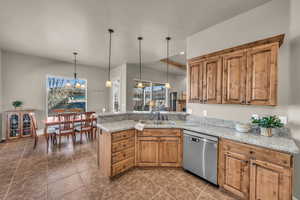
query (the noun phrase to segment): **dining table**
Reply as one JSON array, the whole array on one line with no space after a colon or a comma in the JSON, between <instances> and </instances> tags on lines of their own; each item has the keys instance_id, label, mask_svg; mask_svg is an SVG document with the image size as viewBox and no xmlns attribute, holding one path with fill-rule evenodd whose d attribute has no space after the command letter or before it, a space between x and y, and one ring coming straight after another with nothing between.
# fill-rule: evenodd
<instances>
[{"instance_id":1,"label":"dining table","mask_svg":"<svg viewBox=\"0 0 300 200\"><path fill-rule=\"evenodd\" d=\"M49 141L50 137L52 140L53 134L55 134L57 129L58 129L59 124L64 123L64 122L59 121L57 116L50 116L52 117L48 117L44 120L42 120L42 122L44 125L44 135L46 140L47 146L47 150L49 146ZM79 117L78 117L73 120L74 124L79 123L86 119L83 119ZM65 122L68 123L68 121ZM96 117L95 120L96 122Z\"/></svg>"}]
</instances>

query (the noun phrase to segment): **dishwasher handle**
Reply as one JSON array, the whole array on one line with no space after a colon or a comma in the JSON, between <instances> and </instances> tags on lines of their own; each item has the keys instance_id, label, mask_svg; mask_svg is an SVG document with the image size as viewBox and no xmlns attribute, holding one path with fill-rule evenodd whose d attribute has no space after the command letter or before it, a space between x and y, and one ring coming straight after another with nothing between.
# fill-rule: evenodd
<instances>
[{"instance_id":1,"label":"dishwasher handle","mask_svg":"<svg viewBox=\"0 0 300 200\"><path fill-rule=\"evenodd\" d=\"M217 142L207 139L198 137L190 137L190 141L196 143L204 142L205 143L209 143L216 144Z\"/></svg>"}]
</instances>

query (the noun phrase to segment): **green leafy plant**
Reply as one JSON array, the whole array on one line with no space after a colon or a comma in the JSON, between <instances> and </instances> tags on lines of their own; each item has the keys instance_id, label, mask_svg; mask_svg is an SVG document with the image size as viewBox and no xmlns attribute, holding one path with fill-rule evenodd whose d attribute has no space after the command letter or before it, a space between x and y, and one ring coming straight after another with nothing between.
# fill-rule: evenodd
<instances>
[{"instance_id":1,"label":"green leafy plant","mask_svg":"<svg viewBox=\"0 0 300 200\"><path fill-rule=\"evenodd\" d=\"M266 128L280 128L284 126L284 125L278 117L274 115L275 116L267 116L259 118L253 118L252 116L251 121L252 123L258 125L259 127Z\"/></svg>"},{"instance_id":2,"label":"green leafy plant","mask_svg":"<svg viewBox=\"0 0 300 200\"><path fill-rule=\"evenodd\" d=\"M21 107L23 104L23 102L18 100L14 101L13 100L12 105L15 107L13 108Z\"/></svg>"}]
</instances>

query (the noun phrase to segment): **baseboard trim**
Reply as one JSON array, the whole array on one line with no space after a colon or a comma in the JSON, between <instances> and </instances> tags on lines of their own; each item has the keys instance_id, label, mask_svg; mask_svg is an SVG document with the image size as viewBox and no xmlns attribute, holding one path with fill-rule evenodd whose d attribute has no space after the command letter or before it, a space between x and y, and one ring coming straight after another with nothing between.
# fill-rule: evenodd
<instances>
[{"instance_id":1,"label":"baseboard trim","mask_svg":"<svg viewBox=\"0 0 300 200\"><path fill-rule=\"evenodd\" d=\"M293 196L293 200L299 200L294 196Z\"/></svg>"}]
</instances>

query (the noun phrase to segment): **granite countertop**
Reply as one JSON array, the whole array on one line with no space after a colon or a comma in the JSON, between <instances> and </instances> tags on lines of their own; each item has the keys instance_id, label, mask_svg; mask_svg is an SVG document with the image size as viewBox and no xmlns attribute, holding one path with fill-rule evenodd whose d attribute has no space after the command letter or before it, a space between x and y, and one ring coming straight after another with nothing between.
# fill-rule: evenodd
<instances>
[{"instance_id":1,"label":"granite countertop","mask_svg":"<svg viewBox=\"0 0 300 200\"><path fill-rule=\"evenodd\" d=\"M179 128L203 133L208 135L215 136L222 138L229 139L240 142L259 146L271 149L285 152L293 154L298 154L299 150L292 138L285 136L276 136L268 137L262 136L258 134L252 133L241 133L236 131L235 129L216 126L209 125L184 121L175 121L165 124L145 124L145 128ZM106 122L108 123L97 124L97 126L106 132L110 132L110 133L124 130L133 129L138 122L131 120L122 120L124 121Z\"/></svg>"}]
</instances>

